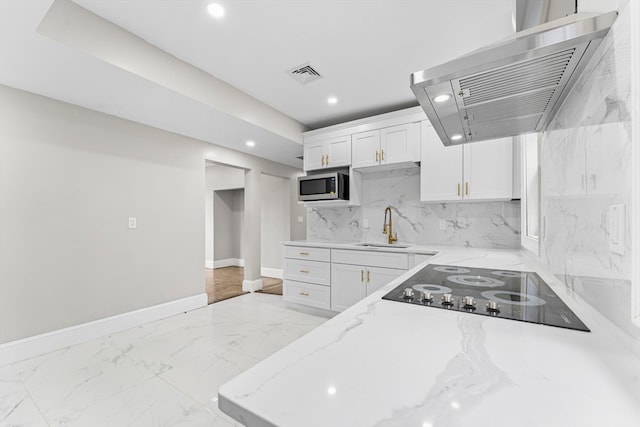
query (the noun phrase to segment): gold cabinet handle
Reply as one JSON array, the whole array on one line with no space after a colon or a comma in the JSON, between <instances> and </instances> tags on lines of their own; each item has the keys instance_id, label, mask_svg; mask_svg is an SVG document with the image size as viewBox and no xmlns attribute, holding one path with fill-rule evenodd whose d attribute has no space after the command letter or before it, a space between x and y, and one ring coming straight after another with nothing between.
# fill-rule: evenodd
<instances>
[{"instance_id":1,"label":"gold cabinet handle","mask_svg":"<svg viewBox=\"0 0 640 427\"><path fill-rule=\"evenodd\" d=\"M329 156L327 153L326 158L326 164L328 167L329 163Z\"/></svg>"},{"instance_id":2,"label":"gold cabinet handle","mask_svg":"<svg viewBox=\"0 0 640 427\"><path fill-rule=\"evenodd\" d=\"M384 150L381 150L381 160L384 161L385 159L384 154Z\"/></svg>"},{"instance_id":3,"label":"gold cabinet handle","mask_svg":"<svg viewBox=\"0 0 640 427\"><path fill-rule=\"evenodd\" d=\"M468 197L469 193L469 183L467 182L465 182L465 195L467 195Z\"/></svg>"},{"instance_id":4,"label":"gold cabinet handle","mask_svg":"<svg viewBox=\"0 0 640 427\"><path fill-rule=\"evenodd\" d=\"M304 269L300 269L299 272L302 273L307 273L308 275L309 271L309 270Z\"/></svg>"},{"instance_id":5,"label":"gold cabinet handle","mask_svg":"<svg viewBox=\"0 0 640 427\"><path fill-rule=\"evenodd\" d=\"M461 195L460 191L461 193L461 185L459 182L457 185L457 196L460 196Z\"/></svg>"},{"instance_id":6,"label":"gold cabinet handle","mask_svg":"<svg viewBox=\"0 0 640 427\"><path fill-rule=\"evenodd\" d=\"M364 272L365 271L361 270L361 282L364 282Z\"/></svg>"},{"instance_id":7,"label":"gold cabinet handle","mask_svg":"<svg viewBox=\"0 0 640 427\"><path fill-rule=\"evenodd\" d=\"M367 282L370 282L370 271L367 271Z\"/></svg>"},{"instance_id":8,"label":"gold cabinet handle","mask_svg":"<svg viewBox=\"0 0 640 427\"><path fill-rule=\"evenodd\" d=\"M307 256L310 254L307 252L299 252L299 255Z\"/></svg>"},{"instance_id":9,"label":"gold cabinet handle","mask_svg":"<svg viewBox=\"0 0 640 427\"><path fill-rule=\"evenodd\" d=\"M308 297L309 295L308 293L300 292L298 293L302 296Z\"/></svg>"},{"instance_id":10,"label":"gold cabinet handle","mask_svg":"<svg viewBox=\"0 0 640 427\"><path fill-rule=\"evenodd\" d=\"M325 155L322 155L322 166L326 165L325 164Z\"/></svg>"},{"instance_id":11,"label":"gold cabinet handle","mask_svg":"<svg viewBox=\"0 0 640 427\"><path fill-rule=\"evenodd\" d=\"M379 160L379 153L376 149L375 155L375 159L377 163Z\"/></svg>"}]
</instances>

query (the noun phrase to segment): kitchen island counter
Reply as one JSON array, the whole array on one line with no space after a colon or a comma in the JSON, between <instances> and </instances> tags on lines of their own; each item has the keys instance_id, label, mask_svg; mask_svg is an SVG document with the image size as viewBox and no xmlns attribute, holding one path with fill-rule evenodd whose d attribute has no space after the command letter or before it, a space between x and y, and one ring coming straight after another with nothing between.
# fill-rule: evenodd
<instances>
[{"instance_id":1,"label":"kitchen island counter","mask_svg":"<svg viewBox=\"0 0 640 427\"><path fill-rule=\"evenodd\" d=\"M586 332L400 303L380 298L426 264L418 266L298 340L219 388L219 406L226 413L247 426L399 426L435 427L442 426L604 426L619 427L640 425L640 361L637 342L625 335L524 252L447 248L430 259L428 263L509 270L536 271L592 331Z\"/></svg>"}]
</instances>

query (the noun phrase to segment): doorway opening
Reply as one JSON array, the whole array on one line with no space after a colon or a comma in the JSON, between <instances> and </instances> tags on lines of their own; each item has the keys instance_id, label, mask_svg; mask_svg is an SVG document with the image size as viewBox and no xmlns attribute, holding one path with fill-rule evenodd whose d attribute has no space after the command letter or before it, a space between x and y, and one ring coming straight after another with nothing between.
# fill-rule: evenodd
<instances>
[{"instance_id":1,"label":"doorway opening","mask_svg":"<svg viewBox=\"0 0 640 427\"><path fill-rule=\"evenodd\" d=\"M245 191L245 170L243 169L207 161L205 172L206 180L205 269L205 287L209 304L247 293L242 290L244 275L245 248L242 246L252 239L244 239ZM260 210L261 214L261 270L262 288L259 292L278 295L282 295L282 241L288 239L289 205L289 179L261 174Z\"/></svg>"}]
</instances>

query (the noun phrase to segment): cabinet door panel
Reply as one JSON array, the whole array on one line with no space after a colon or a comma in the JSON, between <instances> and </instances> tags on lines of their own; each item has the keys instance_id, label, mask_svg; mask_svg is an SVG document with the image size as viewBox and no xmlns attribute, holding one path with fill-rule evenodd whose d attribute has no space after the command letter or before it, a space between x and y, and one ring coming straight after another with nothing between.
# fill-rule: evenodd
<instances>
[{"instance_id":1,"label":"cabinet door panel","mask_svg":"<svg viewBox=\"0 0 640 427\"><path fill-rule=\"evenodd\" d=\"M331 139L326 141L326 146L325 150L326 158L326 166L329 167L351 166L351 135L350 135L340 137Z\"/></svg>"},{"instance_id":2,"label":"cabinet door panel","mask_svg":"<svg viewBox=\"0 0 640 427\"><path fill-rule=\"evenodd\" d=\"M401 275L406 272L406 270L394 269L375 267L368 267L367 278L368 279L367 286L367 290L366 294L367 296L378 290L386 285Z\"/></svg>"},{"instance_id":3,"label":"cabinet door panel","mask_svg":"<svg viewBox=\"0 0 640 427\"><path fill-rule=\"evenodd\" d=\"M353 168L364 167L369 166L378 165L380 161L380 130L376 130L352 135L352 164Z\"/></svg>"},{"instance_id":4,"label":"cabinet door panel","mask_svg":"<svg viewBox=\"0 0 640 427\"><path fill-rule=\"evenodd\" d=\"M331 309L334 311L342 311L359 301L366 295L366 266L341 264L331 263L332 280L331 287Z\"/></svg>"},{"instance_id":5,"label":"cabinet door panel","mask_svg":"<svg viewBox=\"0 0 640 427\"><path fill-rule=\"evenodd\" d=\"M419 146L419 133L420 135L419 123L410 123L382 129L380 137L381 157L381 164L388 164L413 161L416 161L417 144Z\"/></svg>"},{"instance_id":6,"label":"cabinet door panel","mask_svg":"<svg viewBox=\"0 0 640 427\"><path fill-rule=\"evenodd\" d=\"M305 171L321 169L324 167L323 162L324 150L323 152L324 142L320 141L319 142L309 143L304 143L304 149L303 166Z\"/></svg>"},{"instance_id":7,"label":"cabinet door panel","mask_svg":"<svg viewBox=\"0 0 640 427\"><path fill-rule=\"evenodd\" d=\"M422 125L421 139L422 143L421 152L421 201L443 201L460 200L462 197L462 191L458 192L458 186L462 187L462 146L444 146L431 125L425 121Z\"/></svg>"},{"instance_id":8,"label":"cabinet door panel","mask_svg":"<svg viewBox=\"0 0 640 427\"><path fill-rule=\"evenodd\" d=\"M511 199L513 192L512 182L513 178L513 138L503 138L494 140L471 143L464 146L464 198L471 200L500 199Z\"/></svg>"}]
</instances>

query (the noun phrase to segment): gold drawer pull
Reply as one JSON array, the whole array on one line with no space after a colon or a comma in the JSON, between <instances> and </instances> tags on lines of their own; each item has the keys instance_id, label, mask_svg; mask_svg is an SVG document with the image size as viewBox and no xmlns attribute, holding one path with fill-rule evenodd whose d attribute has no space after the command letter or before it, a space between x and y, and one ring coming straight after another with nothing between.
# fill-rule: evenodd
<instances>
[{"instance_id":1,"label":"gold drawer pull","mask_svg":"<svg viewBox=\"0 0 640 427\"><path fill-rule=\"evenodd\" d=\"M300 273L309 273L309 270L303 269L299 270Z\"/></svg>"},{"instance_id":2,"label":"gold drawer pull","mask_svg":"<svg viewBox=\"0 0 640 427\"><path fill-rule=\"evenodd\" d=\"M300 292L298 293L302 296L308 297L309 295L308 293Z\"/></svg>"},{"instance_id":3,"label":"gold drawer pull","mask_svg":"<svg viewBox=\"0 0 640 427\"><path fill-rule=\"evenodd\" d=\"M307 252L299 252L299 255L307 256L310 254Z\"/></svg>"},{"instance_id":4,"label":"gold drawer pull","mask_svg":"<svg viewBox=\"0 0 640 427\"><path fill-rule=\"evenodd\" d=\"M364 282L364 273L361 269L361 282Z\"/></svg>"},{"instance_id":5,"label":"gold drawer pull","mask_svg":"<svg viewBox=\"0 0 640 427\"><path fill-rule=\"evenodd\" d=\"M461 185L459 182L457 185L457 196L460 196L461 195L460 190L461 192Z\"/></svg>"},{"instance_id":6,"label":"gold drawer pull","mask_svg":"<svg viewBox=\"0 0 640 427\"><path fill-rule=\"evenodd\" d=\"M376 149L375 156L376 162L380 161L379 160L379 153Z\"/></svg>"},{"instance_id":7,"label":"gold drawer pull","mask_svg":"<svg viewBox=\"0 0 640 427\"><path fill-rule=\"evenodd\" d=\"M322 155L322 166L326 165L325 164L325 157L326 156Z\"/></svg>"},{"instance_id":8,"label":"gold drawer pull","mask_svg":"<svg viewBox=\"0 0 640 427\"><path fill-rule=\"evenodd\" d=\"M385 160L384 151L385 150L381 150L381 160L383 161Z\"/></svg>"},{"instance_id":9,"label":"gold drawer pull","mask_svg":"<svg viewBox=\"0 0 640 427\"><path fill-rule=\"evenodd\" d=\"M329 156L327 153L326 158L326 164L328 167L329 163Z\"/></svg>"},{"instance_id":10,"label":"gold drawer pull","mask_svg":"<svg viewBox=\"0 0 640 427\"><path fill-rule=\"evenodd\" d=\"M370 282L370 271L367 271L367 282Z\"/></svg>"},{"instance_id":11,"label":"gold drawer pull","mask_svg":"<svg viewBox=\"0 0 640 427\"><path fill-rule=\"evenodd\" d=\"M465 195L469 195L469 184L467 181L465 184Z\"/></svg>"}]
</instances>

